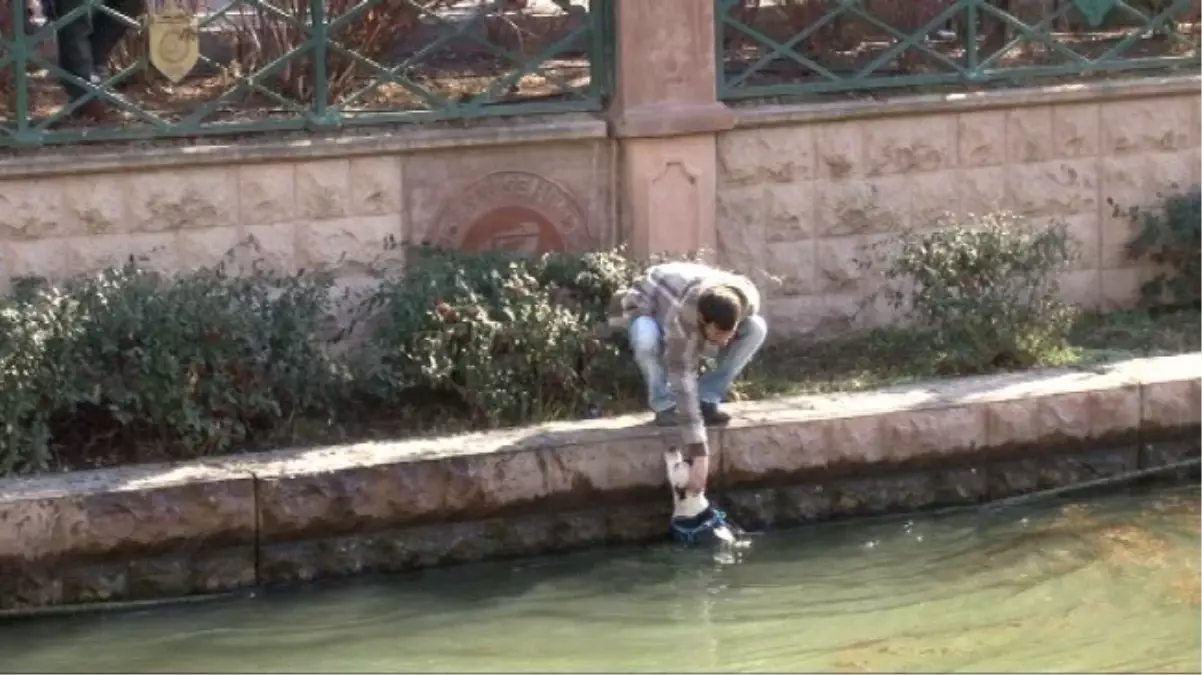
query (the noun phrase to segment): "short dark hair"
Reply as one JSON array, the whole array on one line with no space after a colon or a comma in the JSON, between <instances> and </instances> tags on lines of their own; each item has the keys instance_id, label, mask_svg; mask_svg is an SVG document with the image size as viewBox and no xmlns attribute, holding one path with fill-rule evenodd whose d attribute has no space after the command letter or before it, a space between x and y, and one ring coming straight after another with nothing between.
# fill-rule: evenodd
<instances>
[{"instance_id":1,"label":"short dark hair","mask_svg":"<svg viewBox=\"0 0 1202 675\"><path fill-rule=\"evenodd\" d=\"M743 303L738 293L732 288L725 286L719 286L704 291L698 299L698 312L701 319L704 323L712 324L720 330L725 331L730 331L735 329L739 323L743 309Z\"/></svg>"}]
</instances>

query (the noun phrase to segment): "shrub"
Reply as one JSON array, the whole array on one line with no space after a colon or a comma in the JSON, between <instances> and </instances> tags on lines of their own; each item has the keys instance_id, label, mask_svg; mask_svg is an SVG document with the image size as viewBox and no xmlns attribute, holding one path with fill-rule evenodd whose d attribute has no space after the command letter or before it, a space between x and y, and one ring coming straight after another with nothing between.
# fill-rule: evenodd
<instances>
[{"instance_id":1,"label":"shrub","mask_svg":"<svg viewBox=\"0 0 1202 675\"><path fill-rule=\"evenodd\" d=\"M132 444L139 460L192 456L224 451L259 434L271 434L299 415L327 413L340 392L345 376L325 351L320 338L333 305L329 281L313 275L282 277L259 271L241 276L227 275L222 266L172 278L142 269L132 262L90 277L71 280L57 287L34 281L24 282L0 307L0 416L5 421L0 440L0 473L43 469L67 459L77 465L79 452L91 459L105 459L95 441L102 440L127 452Z\"/></svg>"},{"instance_id":2,"label":"shrub","mask_svg":"<svg viewBox=\"0 0 1202 675\"><path fill-rule=\"evenodd\" d=\"M884 285L872 298L883 297L891 308L901 311L908 321L923 331L939 353L945 369L961 372L1033 365L1044 352L1065 347L1074 314L1058 296L1058 275L1076 256L1076 247L1063 222L1037 228L1020 216L1002 212L958 222L944 222L937 231L905 233L886 245L895 249L883 271Z\"/></svg>"},{"instance_id":3,"label":"shrub","mask_svg":"<svg viewBox=\"0 0 1202 675\"><path fill-rule=\"evenodd\" d=\"M604 319L611 294L631 281L637 270L618 252L587 253L582 255L550 254L530 259L499 253L468 253L426 248L419 251L403 278L385 281L368 301L368 311L377 313L371 344L359 352L356 369L371 394L379 401L437 400L454 407L474 421L488 425L523 422L580 412L589 405L600 405L615 392L630 370L620 344L601 341L593 331Z\"/></svg>"},{"instance_id":4,"label":"shrub","mask_svg":"<svg viewBox=\"0 0 1202 675\"><path fill-rule=\"evenodd\" d=\"M383 280L358 308L368 327L352 350L339 348L352 326L338 326L334 318L349 313L332 292L332 279L312 273L281 276L258 270L236 275L221 266L171 277L146 270L133 263L59 284L26 279L0 306L0 475L55 468L190 457L279 444L287 433L315 441L351 427L360 436L363 424L398 418L408 432L414 423L451 421L453 426L494 426L584 415L641 391L641 381L623 338L607 340L603 328L611 296L643 271L620 251L523 257L502 253L472 253L423 248L411 252L404 277Z\"/></svg>"},{"instance_id":5,"label":"shrub","mask_svg":"<svg viewBox=\"0 0 1202 675\"><path fill-rule=\"evenodd\" d=\"M1202 189L1196 186L1187 192L1168 196L1157 209L1131 208L1127 213L1137 227L1136 233L1128 243L1126 253L1134 261L1155 263L1155 274L1141 286L1142 304L1154 307L1168 307L1199 306L1202 280Z\"/></svg>"}]
</instances>

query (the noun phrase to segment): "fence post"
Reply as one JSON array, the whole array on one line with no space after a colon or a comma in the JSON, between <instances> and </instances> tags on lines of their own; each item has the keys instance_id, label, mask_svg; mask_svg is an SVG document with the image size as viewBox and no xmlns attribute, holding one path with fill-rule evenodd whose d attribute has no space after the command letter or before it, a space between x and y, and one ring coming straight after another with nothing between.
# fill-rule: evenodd
<instances>
[{"instance_id":1,"label":"fence post","mask_svg":"<svg viewBox=\"0 0 1202 675\"><path fill-rule=\"evenodd\" d=\"M733 127L733 111L717 100L714 0L615 0L616 77L614 95L609 111L610 132L619 142L620 208L622 231L634 255L716 249L716 210L717 132Z\"/></svg>"}]
</instances>

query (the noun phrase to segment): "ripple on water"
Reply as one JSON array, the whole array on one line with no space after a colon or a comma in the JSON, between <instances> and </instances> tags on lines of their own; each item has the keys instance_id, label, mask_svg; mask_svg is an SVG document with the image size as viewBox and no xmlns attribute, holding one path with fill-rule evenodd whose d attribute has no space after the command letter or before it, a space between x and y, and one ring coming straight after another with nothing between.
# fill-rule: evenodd
<instances>
[{"instance_id":1,"label":"ripple on water","mask_svg":"<svg viewBox=\"0 0 1202 675\"><path fill-rule=\"evenodd\" d=\"M564 557L482 565L264 594L256 599L6 625L0 636L1 669L12 672L283 671L737 671L1197 671L1200 653L1198 600L1199 500L1196 487L1139 496L1114 497L1001 512L831 524L765 535L735 564L720 564L704 554L662 546L583 553Z\"/></svg>"}]
</instances>

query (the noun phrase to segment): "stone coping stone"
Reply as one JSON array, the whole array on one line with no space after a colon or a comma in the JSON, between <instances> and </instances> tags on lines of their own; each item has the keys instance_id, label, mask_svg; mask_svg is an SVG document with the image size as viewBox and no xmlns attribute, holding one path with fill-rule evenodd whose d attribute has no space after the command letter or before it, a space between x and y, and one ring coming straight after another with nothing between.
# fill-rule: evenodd
<instances>
[{"instance_id":1,"label":"stone coping stone","mask_svg":"<svg viewBox=\"0 0 1202 675\"><path fill-rule=\"evenodd\" d=\"M668 505L661 454L679 438L675 429L650 426L647 414L454 436L268 452L167 464L144 465L0 480L0 609L188 595L338 574L403 569L663 536ZM805 521L816 490L842 479L842 492L823 496L823 516L871 513L914 502L888 494L894 489L931 491L932 477L999 464L1043 478L1007 479L1006 493L1168 462L1181 455L1153 451L1161 440L1197 439L1202 405L1202 353L1131 360L1092 370L1056 369L915 383L867 392L793 397L731 405L732 424L711 432L713 490L749 520L772 523ZM1022 463L1096 452L1105 447L1126 449L1120 460L1068 472ZM937 502L978 501L998 491L969 489L953 479ZM776 517L785 505L794 515Z\"/></svg>"}]
</instances>

